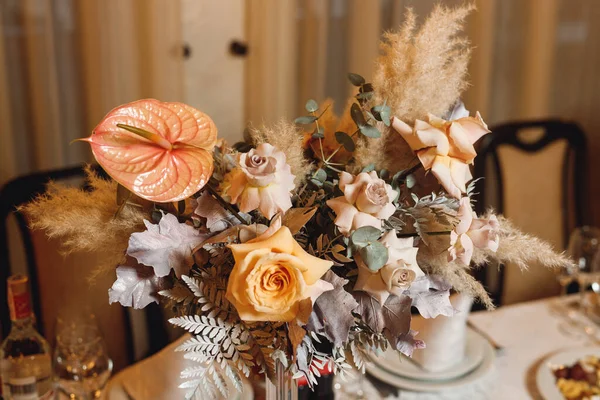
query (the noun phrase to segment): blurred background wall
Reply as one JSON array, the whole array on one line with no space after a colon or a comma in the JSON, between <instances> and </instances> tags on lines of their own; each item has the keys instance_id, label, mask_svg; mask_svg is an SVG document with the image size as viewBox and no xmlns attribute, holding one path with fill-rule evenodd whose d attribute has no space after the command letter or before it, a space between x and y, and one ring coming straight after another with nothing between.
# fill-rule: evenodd
<instances>
[{"instance_id":1,"label":"blurred background wall","mask_svg":"<svg viewBox=\"0 0 600 400\"><path fill-rule=\"evenodd\" d=\"M270 123L282 117L293 118L301 114L306 99L334 98L339 113L352 89L346 78L347 71L370 76L382 33L401 24L406 7L413 7L422 20L437 1L427 0L0 0L0 185L15 176L38 170L57 168L91 160L88 145L70 141L87 136L102 116L115 106L144 97L186 102L212 115L222 136L231 142L241 139L246 123ZM479 110L490 125L516 120L552 117L576 120L587 132L590 160L590 200L600 195L600 157L593 157L600 149L600 74L600 23L600 2L593 0L475 0L478 10L467 20L467 31L475 47L470 68L471 87L463 96L468 109ZM544 214L561 211L543 207L534 225L525 215L516 224L562 246L544 222ZM600 226L600 204L592 202L592 222ZM535 192L522 202L541 201ZM515 296L515 301L541 295L531 294ZM536 175L540 181L546 179L543 166ZM445 0L444 5L460 4L460 0ZM10 255L20 264L18 252Z\"/></svg>"}]
</instances>

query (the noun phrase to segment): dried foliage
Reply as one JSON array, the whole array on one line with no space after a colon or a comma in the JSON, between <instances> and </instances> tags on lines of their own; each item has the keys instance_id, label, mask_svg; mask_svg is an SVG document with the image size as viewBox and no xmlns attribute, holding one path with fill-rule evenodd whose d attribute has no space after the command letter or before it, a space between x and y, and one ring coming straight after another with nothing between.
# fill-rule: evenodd
<instances>
[{"instance_id":1,"label":"dried foliage","mask_svg":"<svg viewBox=\"0 0 600 400\"><path fill-rule=\"evenodd\" d=\"M374 96L368 104L367 109L376 104L387 104L391 109L394 116L412 125L416 119L422 119L429 113L440 116L444 115L453 105L468 86L466 79L470 50L468 39L457 35L462 31L465 18L474 9L474 5L467 5L453 9L438 4L419 29L416 25L416 16L411 9L407 10L403 26L397 31L387 32L381 44L382 54L377 60L373 80ZM362 166L372 163L395 172L409 167L413 156L409 147L393 129L388 128L383 131L382 140L365 140L360 143L357 150L358 164Z\"/></svg>"},{"instance_id":2,"label":"dried foliage","mask_svg":"<svg viewBox=\"0 0 600 400\"><path fill-rule=\"evenodd\" d=\"M557 253L550 244L534 236L522 232L517 228L507 219L501 216L497 216L500 223L500 245L497 252L492 254L486 254L486 256L491 257L503 263L514 263L523 269L527 269L528 265L533 262L537 262L549 268L559 268L566 267L573 264L572 260L562 253Z\"/></svg>"},{"instance_id":3,"label":"dried foliage","mask_svg":"<svg viewBox=\"0 0 600 400\"><path fill-rule=\"evenodd\" d=\"M303 140L303 133L297 126L290 122L283 119L270 127L265 126L250 129L250 135L254 145L258 145L264 143L268 143L284 152L292 172L296 176L295 181L297 188L303 182L312 168L310 162L304 157Z\"/></svg>"},{"instance_id":4,"label":"dried foliage","mask_svg":"<svg viewBox=\"0 0 600 400\"><path fill-rule=\"evenodd\" d=\"M89 167L86 171L86 177L91 190L86 190L53 182L49 183L46 193L19 209L27 216L31 229L43 229L50 238L60 239L66 254L79 251L88 252L95 252L103 256L97 269L114 271L115 265L124 263L126 258L125 254L130 236L135 232L144 230L143 220L149 217L143 210L131 205L127 205L116 215L119 208L117 201L117 183L111 180L102 179L94 172Z\"/></svg>"},{"instance_id":5,"label":"dried foliage","mask_svg":"<svg viewBox=\"0 0 600 400\"><path fill-rule=\"evenodd\" d=\"M465 18L475 8L471 4L451 9L438 3L418 31L416 25L416 16L411 9L407 11L404 24L398 32L387 32L381 45L383 54L377 60L373 83L375 91L374 102L378 104L386 101L392 110L392 114L410 124L430 113L441 116L447 112L468 86L466 79L467 69L470 53L469 43L467 39L457 35L462 31Z\"/></svg>"}]
</instances>

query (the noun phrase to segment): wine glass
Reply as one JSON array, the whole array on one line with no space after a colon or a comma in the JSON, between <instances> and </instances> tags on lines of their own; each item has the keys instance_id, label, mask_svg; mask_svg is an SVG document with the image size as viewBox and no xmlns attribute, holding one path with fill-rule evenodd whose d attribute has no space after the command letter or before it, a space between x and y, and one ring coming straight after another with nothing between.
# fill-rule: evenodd
<instances>
[{"instance_id":1,"label":"wine glass","mask_svg":"<svg viewBox=\"0 0 600 400\"><path fill-rule=\"evenodd\" d=\"M98 326L95 316L91 313L84 313L73 316L66 317L58 317L56 327L56 338L53 367L55 376L55 384L57 391L68 395L70 399L86 400L99 398L112 372L113 364L107 353L106 347Z\"/></svg>"}]
</instances>

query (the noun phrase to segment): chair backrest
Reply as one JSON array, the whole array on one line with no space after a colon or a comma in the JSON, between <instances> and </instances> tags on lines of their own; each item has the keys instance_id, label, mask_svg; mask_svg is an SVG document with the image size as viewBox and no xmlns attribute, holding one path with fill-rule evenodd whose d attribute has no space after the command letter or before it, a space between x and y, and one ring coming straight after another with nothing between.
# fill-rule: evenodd
<instances>
[{"instance_id":1,"label":"chair backrest","mask_svg":"<svg viewBox=\"0 0 600 400\"><path fill-rule=\"evenodd\" d=\"M10 325L8 306L6 302L6 280L14 269L10 267L11 259L9 251L8 222L10 216L14 215L17 223L25 256L26 272L29 276L32 295L33 308L38 320L38 327L43 335L53 315L49 315L47 322L45 318L46 314L55 314L48 311L53 307L43 303L60 301L55 291L68 290L53 273L68 271L77 275L77 280L70 284L84 286L88 284L85 278L85 265L75 269L72 265L59 269L56 264L69 264L69 260L63 260L58 254L56 241L48 242L43 233L31 232L28 228L26 217L16 210L18 206L28 202L46 190L46 186L49 181L62 181L85 177L83 165L70 168L38 173L16 178L0 189L0 311L3 337L7 336ZM119 347L116 352L125 351L127 355L123 362L130 363L135 360L133 323L128 310L117 305L108 306L108 295L103 291L98 302L107 306L101 311L109 322L121 327L125 337L120 339L106 338L112 341L117 340ZM144 310L145 327L148 352L143 355L150 355L163 348L169 342L161 308L153 303ZM70 264L87 261L87 255L74 254ZM54 293L45 294L42 285L51 286ZM92 168L102 176L107 176L98 165ZM61 293L63 301L68 301L68 296ZM111 329L110 336L115 336L115 330ZM45 270L49 265L54 271ZM54 308L62 306L59 304L53 304ZM83 290L77 289L80 296ZM56 254L49 254L53 249ZM107 343L110 351L111 343Z\"/></svg>"},{"instance_id":2,"label":"chair backrest","mask_svg":"<svg viewBox=\"0 0 600 400\"><path fill-rule=\"evenodd\" d=\"M588 219L586 140L584 132L574 123L557 120L544 120L510 123L497 126L482 139L475 163L475 177L485 177L484 181L478 185L479 194L475 210L480 214L490 207L512 219L519 228L547 240L560 250L565 250L571 230L586 223ZM521 274L517 266L507 265L499 269L489 268L479 271L478 278L485 283L498 304L506 304L548 296L558 289L553 273L541 267L532 266L526 275Z\"/></svg>"}]
</instances>

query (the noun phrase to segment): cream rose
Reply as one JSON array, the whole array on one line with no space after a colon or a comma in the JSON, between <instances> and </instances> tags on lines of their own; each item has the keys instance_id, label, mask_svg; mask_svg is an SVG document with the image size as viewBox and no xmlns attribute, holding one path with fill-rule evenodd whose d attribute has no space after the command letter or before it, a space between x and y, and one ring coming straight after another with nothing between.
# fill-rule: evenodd
<instances>
[{"instance_id":1,"label":"cream rose","mask_svg":"<svg viewBox=\"0 0 600 400\"><path fill-rule=\"evenodd\" d=\"M411 148L417 155L426 170L431 170L433 174L451 196L460 199L462 194L466 191L466 183L473 178L468 165L473 163L476 153L473 144L484 135L490 132L478 112L475 117L462 117L451 121L447 121L429 114L428 121L416 120L413 128L397 118L393 119L392 126L407 142Z\"/></svg>"},{"instance_id":2,"label":"cream rose","mask_svg":"<svg viewBox=\"0 0 600 400\"><path fill-rule=\"evenodd\" d=\"M395 212L396 208L392 202L396 197L398 193L393 190L391 186L377 176L376 172L373 171L369 173L362 172L355 177L347 172L340 173L339 186L345 195L327 201L327 205L336 213L336 218L334 222L338 227L341 233L348 235L352 231L364 226L372 226L377 228L381 228L381 220L389 218Z\"/></svg>"},{"instance_id":3,"label":"cream rose","mask_svg":"<svg viewBox=\"0 0 600 400\"><path fill-rule=\"evenodd\" d=\"M361 290L368 293L383 305L390 295L400 296L404 291L408 289L413 281L424 274L418 265L416 259L418 248L413 246L413 238L398 238L394 229L386 233L379 241L388 249L388 259L386 264L377 271L370 270L357 256L358 272L358 278L353 290Z\"/></svg>"},{"instance_id":4,"label":"cream rose","mask_svg":"<svg viewBox=\"0 0 600 400\"><path fill-rule=\"evenodd\" d=\"M301 302L309 298L313 303L323 292L334 289L331 283L319 279L332 267L332 262L317 258L307 253L295 240L288 227L282 227L268 239L251 241L244 244L233 244L229 246L234 256L235 264L228 281L226 297L235 307L243 321L272 321L289 322L295 319L300 310Z\"/></svg>"},{"instance_id":5,"label":"cream rose","mask_svg":"<svg viewBox=\"0 0 600 400\"><path fill-rule=\"evenodd\" d=\"M284 212L292 207L290 191L294 189L294 175L292 175L290 166L286 162L286 157L284 153L275 149L271 144L264 143L246 153L238 154L238 166L225 176L221 189L224 196L233 204L237 204L241 212L249 212L258 208L265 217L270 219L278 212Z\"/></svg>"},{"instance_id":6,"label":"cream rose","mask_svg":"<svg viewBox=\"0 0 600 400\"><path fill-rule=\"evenodd\" d=\"M469 265L475 248L496 252L499 245L499 224L496 216L493 214L486 218L477 218L471 207L470 199L467 196L461 199L458 215L460 221L451 233L450 240L450 247L448 250L448 262L458 259L463 265Z\"/></svg>"}]
</instances>

